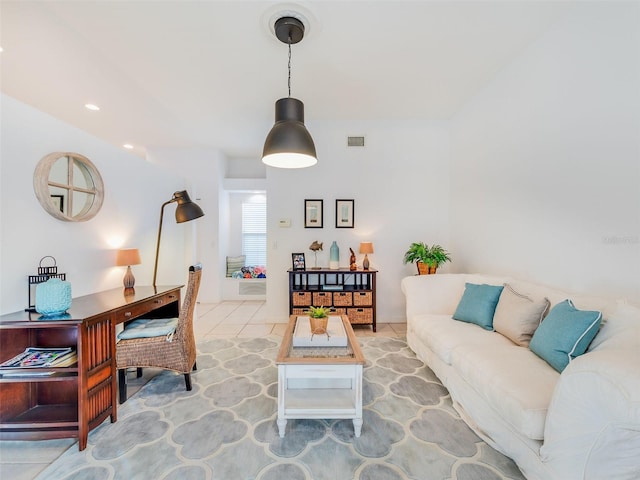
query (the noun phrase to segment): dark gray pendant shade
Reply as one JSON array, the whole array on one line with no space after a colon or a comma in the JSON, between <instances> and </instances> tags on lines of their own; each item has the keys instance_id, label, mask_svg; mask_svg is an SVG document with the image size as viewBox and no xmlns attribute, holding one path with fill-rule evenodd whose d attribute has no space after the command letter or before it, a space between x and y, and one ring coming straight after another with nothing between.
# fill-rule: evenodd
<instances>
[{"instance_id":1,"label":"dark gray pendant shade","mask_svg":"<svg viewBox=\"0 0 640 480\"><path fill-rule=\"evenodd\" d=\"M262 160L266 165L281 168L303 168L317 164L317 159L315 147L312 137L304 125L304 105L302 101L291 97L291 45L299 42L304 38L305 27L301 19L294 16L285 16L277 20L274 25L274 32L278 40L288 45L289 52L288 77L289 96L278 100L275 105L275 123L264 143Z\"/></svg>"},{"instance_id":2,"label":"dark gray pendant shade","mask_svg":"<svg viewBox=\"0 0 640 480\"><path fill-rule=\"evenodd\" d=\"M288 97L279 99L275 106L275 123L265 141L262 161L267 165L280 168L302 168L311 166L317 163L315 146L312 138L304 124L304 103L297 99Z\"/></svg>"}]
</instances>

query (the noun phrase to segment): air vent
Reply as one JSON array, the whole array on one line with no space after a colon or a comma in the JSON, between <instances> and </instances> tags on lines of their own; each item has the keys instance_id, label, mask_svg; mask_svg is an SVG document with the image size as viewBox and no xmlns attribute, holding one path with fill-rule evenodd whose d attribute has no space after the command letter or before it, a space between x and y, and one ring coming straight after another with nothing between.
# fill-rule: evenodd
<instances>
[{"instance_id":1,"label":"air vent","mask_svg":"<svg viewBox=\"0 0 640 480\"><path fill-rule=\"evenodd\" d=\"M364 147L365 145L365 137L363 136L349 136L348 139L348 144L347 142L348 147Z\"/></svg>"}]
</instances>

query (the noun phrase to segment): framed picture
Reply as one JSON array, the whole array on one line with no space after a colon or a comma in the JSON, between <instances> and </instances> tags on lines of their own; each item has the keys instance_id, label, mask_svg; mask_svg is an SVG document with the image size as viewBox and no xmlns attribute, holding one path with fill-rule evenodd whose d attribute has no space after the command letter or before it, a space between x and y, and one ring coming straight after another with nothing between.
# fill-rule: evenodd
<instances>
[{"instance_id":1,"label":"framed picture","mask_svg":"<svg viewBox=\"0 0 640 480\"><path fill-rule=\"evenodd\" d=\"M305 270L305 254L303 253L292 253L292 269L295 270Z\"/></svg>"},{"instance_id":2,"label":"framed picture","mask_svg":"<svg viewBox=\"0 0 640 480\"><path fill-rule=\"evenodd\" d=\"M51 199L53 204L58 207L59 211L64 213L64 196L62 195L51 195Z\"/></svg>"},{"instance_id":3,"label":"framed picture","mask_svg":"<svg viewBox=\"0 0 640 480\"><path fill-rule=\"evenodd\" d=\"M335 212L336 223L335 228L354 228L354 199L337 199L336 202L336 214Z\"/></svg>"},{"instance_id":4,"label":"framed picture","mask_svg":"<svg viewBox=\"0 0 640 480\"><path fill-rule=\"evenodd\" d=\"M305 220L304 224L305 228L323 228L323 199L305 199Z\"/></svg>"}]
</instances>

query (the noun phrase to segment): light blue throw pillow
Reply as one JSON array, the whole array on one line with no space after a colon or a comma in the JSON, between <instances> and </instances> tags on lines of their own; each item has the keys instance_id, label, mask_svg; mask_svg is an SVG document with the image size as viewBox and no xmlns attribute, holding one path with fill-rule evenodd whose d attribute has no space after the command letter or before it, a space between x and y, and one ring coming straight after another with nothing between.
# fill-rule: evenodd
<instances>
[{"instance_id":1,"label":"light blue throw pillow","mask_svg":"<svg viewBox=\"0 0 640 480\"><path fill-rule=\"evenodd\" d=\"M530 350L548 363L558 372L562 372L573 359L586 352L587 348L598 332L602 316L600 311L594 311L578 310L568 298L552 308L535 332L529 346Z\"/></svg>"},{"instance_id":2,"label":"light blue throw pillow","mask_svg":"<svg viewBox=\"0 0 640 480\"><path fill-rule=\"evenodd\" d=\"M493 330L493 316L502 291L504 287L485 284L477 285L479 284L465 283L465 290L461 299L453 315L453 319L476 324L487 330Z\"/></svg>"},{"instance_id":3,"label":"light blue throw pillow","mask_svg":"<svg viewBox=\"0 0 640 480\"><path fill-rule=\"evenodd\" d=\"M134 320L127 325L124 330L117 335L118 340L137 338L145 338L163 336L170 336L176 329L178 322L178 318L171 318L167 319L138 319Z\"/></svg>"}]
</instances>

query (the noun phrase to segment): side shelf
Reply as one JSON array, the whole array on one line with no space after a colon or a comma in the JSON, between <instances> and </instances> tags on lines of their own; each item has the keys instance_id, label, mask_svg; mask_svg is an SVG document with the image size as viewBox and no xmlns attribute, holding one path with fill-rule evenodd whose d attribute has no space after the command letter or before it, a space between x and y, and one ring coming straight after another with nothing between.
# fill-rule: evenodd
<instances>
[{"instance_id":1,"label":"side shelf","mask_svg":"<svg viewBox=\"0 0 640 480\"><path fill-rule=\"evenodd\" d=\"M371 325L374 332L376 331L376 278L377 270L350 270L346 268L336 270L326 269L296 270L288 270L289 278L289 313L298 315L305 314L310 306L324 306L329 307L338 315L347 315L352 325Z\"/></svg>"}]
</instances>

